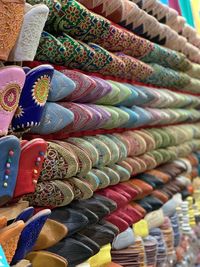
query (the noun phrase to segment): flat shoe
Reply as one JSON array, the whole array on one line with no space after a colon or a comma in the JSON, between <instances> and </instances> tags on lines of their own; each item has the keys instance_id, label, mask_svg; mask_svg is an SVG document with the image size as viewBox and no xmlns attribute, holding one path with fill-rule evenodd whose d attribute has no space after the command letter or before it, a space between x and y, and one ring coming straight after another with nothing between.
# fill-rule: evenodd
<instances>
[{"instance_id":1,"label":"flat shoe","mask_svg":"<svg viewBox=\"0 0 200 267\"><path fill-rule=\"evenodd\" d=\"M60 256L66 259L68 263L68 267L73 267L83 262L89 258L93 255L93 251L87 246L83 243L76 240L72 238L67 237L61 241L56 245L51 248L48 249L48 251L59 255Z\"/></svg>"},{"instance_id":2,"label":"flat shoe","mask_svg":"<svg viewBox=\"0 0 200 267\"><path fill-rule=\"evenodd\" d=\"M68 231L67 227L63 224L62 224L57 221L49 219L47 219L41 231L33 248L33 250L42 250L55 245L56 244L61 240L67 236L68 232Z\"/></svg>"},{"instance_id":3,"label":"flat shoe","mask_svg":"<svg viewBox=\"0 0 200 267\"><path fill-rule=\"evenodd\" d=\"M27 259L31 262L31 266L34 267L42 267L46 264L48 264L49 267L53 267L57 266L62 267L67 267L68 265L68 264L65 258L61 257L56 254L45 251L38 251L36 252L29 252L31 253L27 254L26 259Z\"/></svg>"},{"instance_id":4,"label":"flat shoe","mask_svg":"<svg viewBox=\"0 0 200 267\"><path fill-rule=\"evenodd\" d=\"M53 209L51 215L48 217L52 220L58 221L59 223L64 224L68 231L68 236L72 235L87 226L89 222L87 217L80 212L79 212L74 209L68 208L66 207L63 207L59 208Z\"/></svg>"}]
</instances>

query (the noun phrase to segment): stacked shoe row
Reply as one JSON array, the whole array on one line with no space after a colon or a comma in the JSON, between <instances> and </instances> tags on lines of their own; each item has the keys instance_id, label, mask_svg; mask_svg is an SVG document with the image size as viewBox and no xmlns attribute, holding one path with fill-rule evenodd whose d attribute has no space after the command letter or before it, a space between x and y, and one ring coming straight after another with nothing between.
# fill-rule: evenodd
<instances>
[{"instance_id":1,"label":"stacked shoe row","mask_svg":"<svg viewBox=\"0 0 200 267\"><path fill-rule=\"evenodd\" d=\"M0 227L0 252L3 258L3 250L9 265L41 267L47 264L51 267L73 267L86 261L83 265L87 267L154 266L171 266L176 263L192 263L196 257L192 257L198 250L197 240L191 238L192 226L198 232L195 214L199 214L199 202L196 198L195 207L190 200L181 202L193 193L193 189L198 182L200 139L199 123L200 117L198 95L200 91L199 75L200 71L199 65L191 61L199 61L198 51L194 59L194 48L167 26L185 29L183 19L170 9L166 9L154 2L147 8L147 1L142 1L140 7L160 20L169 26L162 25L135 5L138 1L122 1L28 0L26 4L21 0L15 0L16 4L4 1L1 6L3 17L2 25L7 26L0 29L0 58L6 66L10 62L23 62L24 67L8 66L0 68L1 82L1 105L2 115L0 119L1 136L12 134L0 139L1 154ZM152 42L156 42L185 53L184 55ZM137 29L137 33L150 40L143 39L133 33ZM111 20L132 31L114 25ZM85 5L101 16L90 11L78 2ZM15 28L7 25L12 25L11 20L16 22ZM179 42L171 41L174 35ZM191 244L191 249L186 253L187 249Z\"/></svg>"},{"instance_id":2,"label":"stacked shoe row","mask_svg":"<svg viewBox=\"0 0 200 267\"><path fill-rule=\"evenodd\" d=\"M57 263L61 266L67 266L66 259L68 262L68 266L73 266L78 263L83 261L99 251L101 246L105 245L113 241L119 230L115 225L122 222L122 211L120 217L116 216L114 225L110 224L106 222L108 214L112 214L114 210L122 204L123 197L117 199L117 190L113 194L114 200L107 197L103 197L96 194L92 199L85 201L75 202L69 207L58 208L53 210L43 210L33 216L34 209L30 207L19 214L11 225L6 226L6 217L1 217L2 230L0 232L0 236L1 244L6 254L8 261L13 263L17 262L27 255L27 259L31 259L36 266L42 266L46 261L53 266ZM177 219L174 224L174 213L176 208L181 202L181 198L174 197L163 205L163 216L172 216L172 220L175 227L173 228L167 219L161 227L162 234L167 248L165 251L167 257L171 257L170 250L175 244L174 240L170 239L169 232L176 229L177 225ZM144 217L140 212L145 209L145 213L149 211L147 206L153 204L154 209L161 208L160 202L157 198L149 199L145 206L140 203L133 205L132 212L130 206L124 213L126 220L129 218L130 213L140 219ZM170 170L178 174L177 169L182 173L190 174L189 168L186 168L186 163L191 166L191 159L182 159L177 162L174 162L174 166ZM145 218L149 225L148 227L152 228L162 223L162 216L158 216L155 214L148 214ZM126 246L127 242L120 242L120 234L114 241L113 246L119 250L119 246ZM140 239L136 239L133 245L137 251L137 246L144 247ZM121 190L121 194L128 196L131 191L131 187L129 190ZM115 251L113 258L117 261L120 251ZM183 230L189 228L183 220ZM40 250L46 249L52 253L57 253L59 256ZM169 166L164 164L163 169L169 170ZM175 189L174 185L171 185L172 195ZM185 169L180 165L185 161ZM163 171L163 175L168 175L168 172ZM32 253L26 254L32 250L37 251ZM129 242L132 241L129 233ZM134 254L134 249L129 252ZM197 158L193 154L192 159ZM13 236L17 237L13 240Z\"/></svg>"}]
</instances>

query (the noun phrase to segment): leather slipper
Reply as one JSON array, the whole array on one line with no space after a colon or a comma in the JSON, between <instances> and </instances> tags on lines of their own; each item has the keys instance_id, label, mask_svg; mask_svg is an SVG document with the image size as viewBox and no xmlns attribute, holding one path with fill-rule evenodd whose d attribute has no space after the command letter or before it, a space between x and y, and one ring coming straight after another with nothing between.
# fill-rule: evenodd
<instances>
[{"instance_id":1,"label":"leather slipper","mask_svg":"<svg viewBox=\"0 0 200 267\"><path fill-rule=\"evenodd\" d=\"M53 246L59 242L61 240L67 236L68 232L68 231L67 227L63 224L62 224L57 221L49 219L47 219L41 231L33 248L33 250L41 250L46 249Z\"/></svg>"},{"instance_id":2,"label":"leather slipper","mask_svg":"<svg viewBox=\"0 0 200 267\"><path fill-rule=\"evenodd\" d=\"M67 235L70 236L79 231L88 225L89 221L87 217L80 212L74 209L63 207L59 208L57 208L52 210L51 214L49 217L49 219L54 220L62 224L66 227L68 231Z\"/></svg>"},{"instance_id":3,"label":"leather slipper","mask_svg":"<svg viewBox=\"0 0 200 267\"><path fill-rule=\"evenodd\" d=\"M53 267L57 266L62 267L67 267L68 265L67 260L64 258L56 254L45 251L39 251L35 252L29 252L31 253L27 254L26 259L30 261L32 267L42 267L47 264L48 264L49 267Z\"/></svg>"},{"instance_id":4,"label":"leather slipper","mask_svg":"<svg viewBox=\"0 0 200 267\"><path fill-rule=\"evenodd\" d=\"M67 237L61 241L56 245L47 250L51 252L57 254L62 257L66 259L68 263L68 267L73 267L83 262L89 258L93 255L93 251L87 246L83 243L78 241L73 238Z\"/></svg>"}]
</instances>

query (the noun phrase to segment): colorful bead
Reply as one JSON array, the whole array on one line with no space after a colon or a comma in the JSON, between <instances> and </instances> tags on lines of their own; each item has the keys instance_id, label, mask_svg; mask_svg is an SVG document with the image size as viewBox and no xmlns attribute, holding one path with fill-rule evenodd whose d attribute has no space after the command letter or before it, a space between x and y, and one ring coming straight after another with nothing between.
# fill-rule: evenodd
<instances>
[{"instance_id":1,"label":"colorful bead","mask_svg":"<svg viewBox=\"0 0 200 267\"><path fill-rule=\"evenodd\" d=\"M46 154L44 152L40 151L39 154L40 156L44 156Z\"/></svg>"},{"instance_id":2,"label":"colorful bead","mask_svg":"<svg viewBox=\"0 0 200 267\"><path fill-rule=\"evenodd\" d=\"M11 163L12 161L9 157L7 161L9 163Z\"/></svg>"},{"instance_id":3,"label":"colorful bead","mask_svg":"<svg viewBox=\"0 0 200 267\"><path fill-rule=\"evenodd\" d=\"M35 165L38 166L39 166L40 163L39 162L35 162Z\"/></svg>"},{"instance_id":4,"label":"colorful bead","mask_svg":"<svg viewBox=\"0 0 200 267\"><path fill-rule=\"evenodd\" d=\"M3 186L6 187L8 186L7 182L4 182Z\"/></svg>"},{"instance_id":5,"label":"colorful bead","mask_svg":"<svg viewBox=\"0 0 200 267\"><path fill-rule=\"evenodd\" d=\"M8 180L9 178L9 176L7 175L5 175L5 179Z\"/></svg>"},{"instance_id":6,"label":"colorful bead","mask_svg":"<svg viewBox=\"0 0 200 267\"><path fill-rule=\"evenodd\" d=\"M8 176L10 174L10 170L8 169L7 168L5 172Z\"/></svg>"},{"instance_id":7,"label":"colorful bead","mask_svg":"<svg viewBox=\"0 0 200 267\"><path fill-rule=\"evenodd\" d=\"M38 172L35 168L34 170L34 174L38 174Z\"/></svg>"},{"instance_id":8,"label":"colorful bead","mask_svg":"<svg viewBox=\"0 0 200 267\"><path fill-rule=\"evenodd\" d=\"M10 168L10 166L11 166L9 162L6 164L7 169L8 168Z\"/></svg>"},{"instance_id":9,"label":"colorful bead","mask_svg":"<svg viewBox=\"0 0 200 267\"><path fill-rule=\"evenodd\" d=\"M37 180L34 179L33 182L33 184L37 184Z\"/></svg>"},{"instance_id":10,"label":"colorful bead","mask_svg":"<svg viewBox=\"0 0 200 267\"><path fill-rule=\"evenodd\" d=\"M39 157L37 157L37 161L40 162L41 160L41 158Z\"/></svg>"},{"instance_id":11,"label":"colorful bead","mask_svg":"<svg viewBox=\"0 0 200 267\"><path fill-rule=\"evenodd\" d=\"M12 150L9 151L9 156L13 157L12 156L14 155L14 151Z\"/></svg>"}]
</instances>

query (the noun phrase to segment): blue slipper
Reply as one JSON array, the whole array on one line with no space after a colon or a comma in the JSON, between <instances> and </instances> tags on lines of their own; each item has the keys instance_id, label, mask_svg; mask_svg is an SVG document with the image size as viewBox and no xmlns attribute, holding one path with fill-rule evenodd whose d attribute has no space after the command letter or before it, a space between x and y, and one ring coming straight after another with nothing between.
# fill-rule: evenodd
<instances>
[{"instance_id":1,"label":"blue slipper","mask_svg":"<svg viewBox=\"0 0 200 267\"><path fill-rule=\"evenodd\" d=\"M11 265L15 264L19 261L25 258L26 255L32 250L43 227L47 219L51 213L52 212L48 209L39 212L26 222L25 226L21 233L21 235L19 239L17 249L11 263Z\"/></svg>"},{"instance_id":2,"label":"blue slipper","mask_svg":"<svg viewBox=\"0 0 200 267\"><path fill-rule=\"evenodd\" d=\"M48 101L50 101L55 102L61 100L71 94L76 89L76 85L74 81L62 73L56 70L54 70L54 73L51 81L51 85L48 97Z\"/></svg>"},{"instance_id":3,"label":"blue slipper","mask_svg":"<svg viewBox=\"0 0 200 267\"><path fill-rule=\"evenodd\" d=\"M123 128L133 128L139 121L139 115L131 109L126 107L120 106L120 110L121 109L128 113L129 115L129 120L124 124L119 127Z\"/></svg>"},{"instance_id":4,"label":"blue slipper","mask_svg":"<svg viewBox=\"0 0 200 267\"><path fill-rule=\"evenodd\" d=\"M48 65L41 65L29 71L26 76L26 80L20 98L18 107L14 117L12 121L12 126L13 130L22 130L28 128L32 126L38 125L41 119L43 110L46 103L49 92L51 79L53 75L54 70L52 66Z\"/></svg>"},{"instance_id":5,"label":"blue slipper","mask_svg":"<svg viewBox=\"0 0 200 267\"><path fill-rule=\"evenodd\" d=\"M148 112L144 109L137 106L133 106L131 109L136 113L138 114L139 118L138 122L133 126L135 127L144 126L145 124L145 126L152 122L152 117L149 112Z\"/></svg>"},{"instance_id":6,"label":"blue slipper","mask_svg":"<svg viewBox=\"0 0 200 267\"><path fill-rule=\"evenodd\" d=\"M130 84L125 83L124 85L125 85L131 90L131 94L128 98L123 101L117 104L121 106L130 107L134 105L135 98L136 99L137 99L139 95L137 91L136 91L134 86Z\"/></svg>"},{"instance_id":7,"label":"blue slipper","mask_svg":"<svg viewBox=\"0 0 200 267\"><path fill-rule=\"evenodd\" d=\"M7 136L0 138L0 152L1 150L0 157L0 189L1 187L0 194L0 206L1 206L7 203L13 196L14 191L16 183L16 180L18 172L18 167L21 149L20 148L20 144L19 139L14 136L10 135L11 136Z\"/></svg>"},{"instance_id":8,"label":"blue slipper","mask_svg":"<svg viewBox=\"0 0 200 267\"><path fill-rule=\"evenodd\" d=\"M34 212L34 208L33 207L29 207L25 209L16 217L17 218L13 221L17 222L15 221L19 221L21 220L25 222L26 222L33 216Z\"/></svg>"},{"instance_id":9,"label":"blue slipper","mask_svg":"<svg viewBox=\"0 0 200 267\"><path fill-rule=\"evenodd\" d=\"M32 127L30 132L32 133L43 134L48 134L55 133L61 130L74 121L74 114L68 109L62 106L55 103L47 102L44 108L44 109L39 126Z\"/></svg>"}]
</instances>

